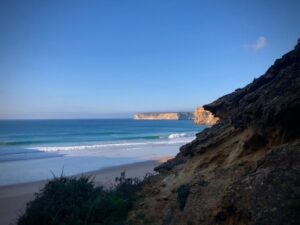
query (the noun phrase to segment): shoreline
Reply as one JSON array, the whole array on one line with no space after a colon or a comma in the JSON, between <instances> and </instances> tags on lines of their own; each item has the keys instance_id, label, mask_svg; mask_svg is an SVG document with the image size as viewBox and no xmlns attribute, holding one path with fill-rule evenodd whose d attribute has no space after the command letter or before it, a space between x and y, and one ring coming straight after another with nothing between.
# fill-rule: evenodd
<instances>
[{"instance_id":1,"label":"shoreline","mask_svg":"<svg viewBox=\"0 0 300 225\"><path fill-rule=\"evenodd\" d=\"M49 180L42 180L38 181L23 183L6 185L0 186L0 224L4 225L8 225L15 222L19 213L25 208L27 202L34 198L34 193L40 191ZM148 173L154 173L153 169L160 164L166 161L172 157L164 157L159 159L149 160L115 166L108 167L93 171L81 173L70 177L88 176L92 177L94 181L96 186L112 187L115 182L115 177L119 177L121 172L126 171L126 177L135 177L142 178Z\"/></svg>"}]
</instances>

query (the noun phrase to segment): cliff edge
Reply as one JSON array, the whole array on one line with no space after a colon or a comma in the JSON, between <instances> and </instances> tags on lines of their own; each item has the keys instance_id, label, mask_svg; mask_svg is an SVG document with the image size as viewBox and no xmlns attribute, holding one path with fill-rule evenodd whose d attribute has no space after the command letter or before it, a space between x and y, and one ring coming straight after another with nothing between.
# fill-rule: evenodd
<instances>
[{"instance_id":1,"label":"cliff edge","mask_svg":"<svg viewBox=\"0 0 300 225\"><path fill-rule=\"evenodd\" d=\"M152 113L136 113L133 118L135 119L133 120L193 120L194 116L195 115L191 112L166 112L164 113L154 112Z\"/></svg>"},{"instance_id":2,"label":"cliff edge","mask_svg":"<svg viewBox=\"0 0 300 225\"><path fill-rule=\"evenodd\" d=\"M212 114L211 112L206 110L202 107L197 107L193 114L193 112L167 112L159 113L161 112L143 113L138 113L134 114L133 119L136 120L194 120L195 125L204 125L211 126L218 122L219 119Z\"/></svg>"},{"instance_id":3,"label":"cliff edge","mask_svg":"<svg viewBox=\"0 0 300 225\"><path fill-rule=\"evenodd\" d=\"M197 107L194 113L194 123L198 125L206 125L211 126L215 124L219 121L219 118L215 117L211 112L206 110L202 107Z\"/></svg>"},{"instance_id":4,"label":"cliff edge","mask_svg":"<svg viewBox=\"0 0 300 225\"><path fill-rule=\"evenodd\" d=\"M300 97L300 41L294 49L280 58L260 77L245 87L222 97L210 104L204 106L204 109L211 112L221 120L217 124L197 134L195 140L181 147L177 156L156 168L159 174L150 179L140 194L139 200L135 208L130 215L129 220L130 224L177 225L277 225L287 224L294 225L299 224L300 218Z\"/></svg>"}]
</instances>

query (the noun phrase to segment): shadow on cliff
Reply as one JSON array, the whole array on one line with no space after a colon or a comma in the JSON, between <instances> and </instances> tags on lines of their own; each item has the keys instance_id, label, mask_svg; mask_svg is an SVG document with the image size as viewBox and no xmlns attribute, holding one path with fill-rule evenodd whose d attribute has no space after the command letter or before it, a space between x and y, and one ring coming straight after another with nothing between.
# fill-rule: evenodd
<instances>
[{"instance_id":1,"label":"shadow on cliff","mask_svg":"<svg viewBox=\"0 0 300 225\"><path fill-rule=\"evenodd\" d=\"M297 224L300 220L299 204L300 182L300 68L300 40L294 49L277 60L263 75L246 86L220 98L212 103L204 106L204 109L211 112L220 119L219 123L205 130L197 135L195 140L181 147L177 156L156 168L159 173L145 186L140 194L139 203L131 213L129 219L130 224L167 224L171 225L184 224L191 225L210 224L243 225L264 225ZM178 189L183 186L189 189L188 193L184 200L184 204L178 204Z\"/></svg>"}]
</instances>

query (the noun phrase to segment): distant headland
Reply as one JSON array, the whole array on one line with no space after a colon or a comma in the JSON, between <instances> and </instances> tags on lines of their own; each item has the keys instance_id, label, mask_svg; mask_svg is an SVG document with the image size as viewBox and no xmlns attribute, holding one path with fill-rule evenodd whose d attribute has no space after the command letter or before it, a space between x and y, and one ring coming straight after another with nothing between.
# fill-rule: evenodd
<instances>
[{"instance_id":1,"label":"distant headland","mask_svg":"<svg viewBox=\"0 0 300 225\"><path fill-rule=\"evenodd\" d=\"M194 113L192 112L152 112L148 113L136 113L133 118L136 120L193 120L194 118Z\"/></svg>"},{"instance_id":2,"label":"distant headland","mask_svg":"<svg viewBox=\"0 0 300 225\"><path fill-rule=\"evenodd\" d=\"M138 120L194 120L195 124L200 125L211 125L215 124L218 120L212 113L203 109L203 107L197 107L197 109L193 112L158 112L138 113L134 114L133 119Z\"/></svg>"}]
</instances>

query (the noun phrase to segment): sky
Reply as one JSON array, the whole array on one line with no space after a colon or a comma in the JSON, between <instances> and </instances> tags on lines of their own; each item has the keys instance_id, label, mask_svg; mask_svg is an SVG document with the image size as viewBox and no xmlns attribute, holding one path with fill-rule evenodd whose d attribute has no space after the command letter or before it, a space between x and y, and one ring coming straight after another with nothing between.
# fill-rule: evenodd
<instances>
[{"instance_id":1,"label":"sky","mask_svg":"<svg viewBox=\"0 0 300 225\"><path fill-rule=\"evenodd\" d=\"M35 0L0 0L0 119L105 118L131 117L134 112L173 111L193 111L196 106L206 104L247 84L264 73L273 62L288 51L292 50L300 36L300 1L296 0L233 1L169 0L81 0Z\"/></svg>"}]
</instances>

